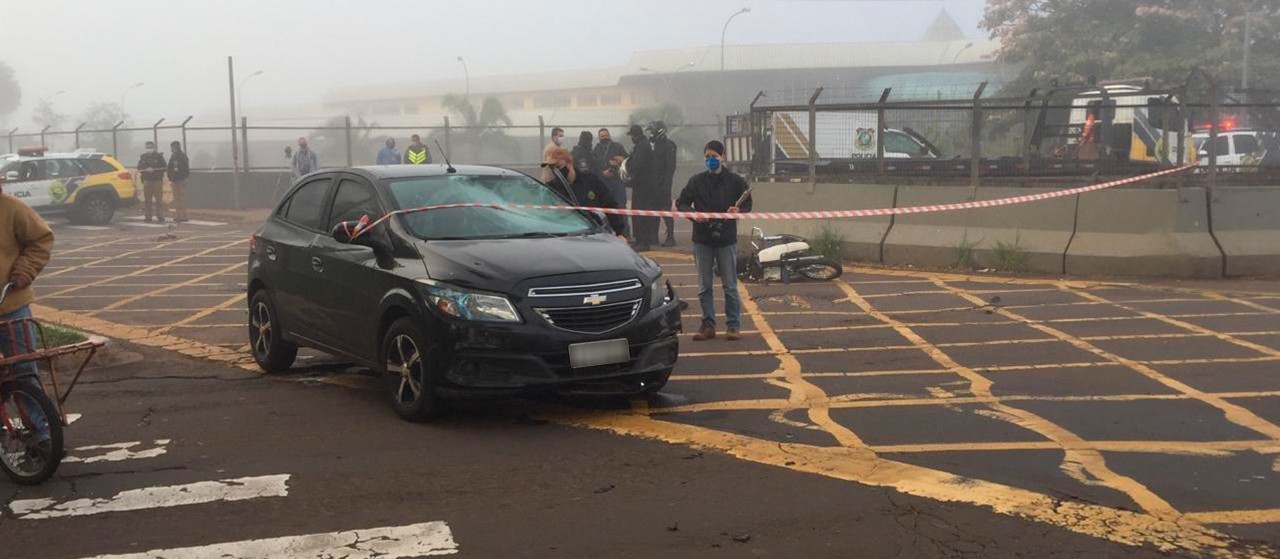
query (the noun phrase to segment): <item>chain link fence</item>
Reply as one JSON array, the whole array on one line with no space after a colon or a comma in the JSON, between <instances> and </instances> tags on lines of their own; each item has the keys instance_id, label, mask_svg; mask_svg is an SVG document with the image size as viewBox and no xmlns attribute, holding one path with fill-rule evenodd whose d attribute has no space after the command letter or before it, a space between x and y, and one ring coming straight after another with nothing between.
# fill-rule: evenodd
<instances>
[{"instance_id":1,"label":"chain link fence","mask_svg":"<svg viewBox=\"0 0 1280 559\"><path fill-rule=\"evenodd\" d=\"M984 180L1066 177L1126 176L1179 165L1197 165L1195 176L1211 181L1256 182L1260 173L1280 179L1280 93L1269 91L1233 91L1222 89L1206 78L1172 90L1155 90L1145 84L1105 83L1031 91L1026 97L984 97L986 87L980 84L967 99L894 99L893 89L884 89L876 100L853 102L827 102L822 88L812 92L805 104L753 105L751 113L728 118L730 158L758 179L846 181L876 181L896 176L912 180L968 181L975 185Z\"/></svg>"}]
</instances>

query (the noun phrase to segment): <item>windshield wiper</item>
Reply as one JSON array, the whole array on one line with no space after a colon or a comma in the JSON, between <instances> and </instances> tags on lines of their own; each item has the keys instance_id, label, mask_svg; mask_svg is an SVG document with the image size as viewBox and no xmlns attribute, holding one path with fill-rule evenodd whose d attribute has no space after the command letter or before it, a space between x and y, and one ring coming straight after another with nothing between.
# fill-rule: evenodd
<instances>
[{"instance_id":1,"label":"windshield wiper","mask_svg":"<svg viewBox=\"0 0 1280 559\"><path fill-rule=\"evenodd\" d=\"M562 236L559 234L544 232L526 232L526 233L506 235L495 237L501 239L535 238L552 238Z\"/></svg>"}]
</instances>

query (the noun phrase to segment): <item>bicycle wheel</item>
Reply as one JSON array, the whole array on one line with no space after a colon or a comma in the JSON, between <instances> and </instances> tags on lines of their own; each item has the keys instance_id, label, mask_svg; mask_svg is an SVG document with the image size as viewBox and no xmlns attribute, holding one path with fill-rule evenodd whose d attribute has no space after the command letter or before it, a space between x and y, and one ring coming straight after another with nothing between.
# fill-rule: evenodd
<instances>
[{"instance_id":1,"label":"bicycle wheel","mask_svg":"<svg viewBox=\"0 0 1280 559\"><path fill-rule=\"evenodd\" d=\"M43 391L35 387L13 383L5 387L0 405L6 420L0 423L0 467L9 478L19 485L37 485L50 478L59 466L63 456L63 427L56 407Z\"/></svg>"}]
</instances>

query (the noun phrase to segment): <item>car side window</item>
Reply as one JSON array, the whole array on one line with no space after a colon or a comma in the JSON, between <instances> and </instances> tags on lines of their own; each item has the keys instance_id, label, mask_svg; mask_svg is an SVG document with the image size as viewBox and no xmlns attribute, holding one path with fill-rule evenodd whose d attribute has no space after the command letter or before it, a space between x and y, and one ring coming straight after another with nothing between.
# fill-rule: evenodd
<instances>
[{"instance_id":1,"label":"car side window","mask_svg":"<svg viewBox=\"0 0 1280 559\"><path fill-rule=\"evenodd\" d=\"M77 162L85 169L87 174L92 175L118 172L115 168L107 162L100 159L82 159Z\"/></svg>"},{"instance_id":2,"label":"car side window","mask_svg":"<svg viewBox=\"0 0 1280 559\"><path fill-rule=\"evenodd\" d=\"M899 132L888 132L885 136L885 151L891 153L903 153L914 157L920 155L921 151L921 146L907 135Z\"/></svg>"},{"instance_id":3,"label":"car side window","mask_svg":"<svg viewBox=\"0 0 1280 559\"><path fill-rule=\"evenodd\" d=\"M30 180L39 180L45 177L37 161L27 161L22 163L19 169L19 180L27 181Z\"/></svg>"},{"instance_id":4,"label":"car side window","mask_svg":"<svg viewBox=\"0 0 1280 559\"><path fill-rule=\"evenodd\" d=\"M367 215L371 221L381 217L382 212L373 190L367 185L355 180L343 178L337 188L326 230L330 230L338 223L346 221L357 221Z\"/></svg>"},{"instance_id":5,"label":"car side window","mask_svg":"<svg viewBox=\"0 0 1280 559\"><path fill-rule=\"evenodd\" d=\"M323 212L327 195L332 181L330 177L325 177L304 184L295 192L288 204L284 214L285 220L308 229L319 230L323 224L324 219Z\"/></svg>"},{"instance_id":6,"label":"car side window","mask_svg":"<svg viewBox=\"0 0 1280 559\"><path fill-rule=\"evenodd\" d=\"M1226 156L1230 154L1229 137L1225 136L1218 136L1211 144L1214 153L1219 156Z\"/></svg>"},{"instance_id":7,"label":"car side window","mask_svg":"<svg viewBox=\"0 0 1280 559\"><path fill-rule=\"evenodd\" d=\"M1235 151L1236 154L1252 154L1260 151L1260 146L1257 137L1250 135L1234 135Z\"/></svg>"},{"instance_id":8,"label":"car side window","mask_svg":"<svg viewBox=\"0 0 1280 559\"><path fill-rule=\"evenodd\" d=\"M78 177L88 175L85 171L75 160L67 159L57 160L59 176L62 178Z\"/></svg>"}]
</instances>

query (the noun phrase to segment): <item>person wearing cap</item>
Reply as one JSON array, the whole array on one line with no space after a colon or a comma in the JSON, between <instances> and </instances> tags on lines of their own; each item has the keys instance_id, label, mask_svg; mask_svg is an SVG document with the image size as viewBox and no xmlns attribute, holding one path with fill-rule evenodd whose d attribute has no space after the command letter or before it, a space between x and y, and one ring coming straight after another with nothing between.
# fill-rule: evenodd
<instances>
[{"instance_id":1,"label":"person wearing cap","mask_svg":"<svg viewBox=\"0 0 1280 559\"><path fill-rule=\"evenodd\" d=\"M165 222L165 212L163 196L163 186L167 165L164 156L157 149L155 142L148 140L145 144L146 151L141 155L137 166L143 185L145 222L149 223L153 221L153 214L160 224Z\"/></svg>"},{"instance_id":2,"label":"person wearing cap","mask_svg":"<svg viewBox=\"0 0 1280 559\"><path fill-rule=\"evenodd\" d=\"M677 166L677 145L667 136L667 127L663 121L656 121L649 126L649 133L653 148L656 177L656 188L654 194L654 203L663 205L662 209L671 209L674 176ZM674 247L676 243L674 232L674 219L670 217L663 217L661 222L665 225L666 235L662 243L662 247ZM657 230L655 226L653 242L658 243Z\"/></svg>"},{"instance_id":3,"label":"person wearing cap","mask_svg":"<svg viewBox=\"0 0 1280 559\"><path fill-rule=\"evenodd\" d=\"M737 284L737 221L694 218L692 239L699 284L699 300L702 311L702 324L693 341L704 341L716 338L716 321L714 297L714 274L718 270L725 297L726 339L732 342L740 339L741 305ZM688 212L740 213L750 212L752 208L748 185L742 177L726 169L723 164L725 149L721 142L713 140L706 145L704 152L707 170L690 178L675 203L678 210Z\"/></svg>"},{"instance_id":4,"label":"person wearing cap","mask_svg":"<svg viewBox=\"0 0 1280 559\"><path fill-rule=\"evenodd\" d=\"M629 185L632 189L632 209L663 210L670 210L670 200L665 204L655 202L655 191L657 187L657 176L652 146L640 125L633 125L630 129L628 135L634 144L630 157L625 164L630 178ZM658 218L652 217L634 216L631 226L633 240L633 248L640 252L650 250L653 245L658 244Z\"/></svg>"},{"instance_id":5,"label":"person wearing cap","mask_svg":"<svg viewBox=\"0 0 1280 559\"><path fill-rule=\"evenodd\" d=\"M173 208L175 215L174 222L181 223L188 221L187 204L185 189L185 183L190 174L190 166L188 157L182 149L181 141L172 141L170 145L171 149L171 154L167 167L166 174L169 181L173 197Z\"/></svg>"}]
</instances>

